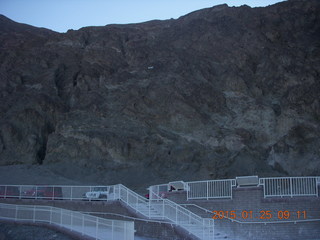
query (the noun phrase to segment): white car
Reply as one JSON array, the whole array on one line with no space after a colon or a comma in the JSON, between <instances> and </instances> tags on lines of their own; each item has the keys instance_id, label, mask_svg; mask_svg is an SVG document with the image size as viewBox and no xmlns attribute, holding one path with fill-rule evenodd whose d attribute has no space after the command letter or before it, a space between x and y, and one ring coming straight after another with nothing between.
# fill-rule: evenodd
<instances>
[{"instance_id":1,"label":"white car","mask_svg":"<svg viewBox=\"0 0 320 240\"><path fill-rule=\"evenodd\" d=\"M102 186L100 187L95 187L94 186L93 191L87 192L84 194L84 198L90 200L102 200L113 199L114 196L113 192L113 188Z\"/></svg>"}]
</instances>

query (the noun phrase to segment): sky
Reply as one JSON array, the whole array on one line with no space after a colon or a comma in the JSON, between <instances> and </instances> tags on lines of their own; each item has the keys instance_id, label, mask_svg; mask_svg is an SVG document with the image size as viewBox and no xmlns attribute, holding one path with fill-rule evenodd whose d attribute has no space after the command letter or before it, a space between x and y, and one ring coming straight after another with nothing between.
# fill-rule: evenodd
<instances>
[{"instance_id":1,"label":"sky","mask_svg":"<svg viewBox=\"0 0 320 240\"><path fill-rule=\"evenodd\" d=\"M204 8L206 8L225 3L231 6L240 6L245 4L251 7L261 7L271 5L283 0L0 0L0 13L17 22L24 23L38 27L44 27L59 32L65 32L70 29L76 30L82 27L89 26L103 26L109 24L116 24L137 23L157 19L161 20L173 18L175 19L190 12Z\"/></svg>"}]
</instances>

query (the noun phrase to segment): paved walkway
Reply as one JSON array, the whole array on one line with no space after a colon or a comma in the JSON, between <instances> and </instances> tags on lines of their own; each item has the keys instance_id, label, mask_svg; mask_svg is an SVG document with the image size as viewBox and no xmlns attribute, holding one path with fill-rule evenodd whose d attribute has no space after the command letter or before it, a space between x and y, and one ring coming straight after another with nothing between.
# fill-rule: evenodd
<instances>
[{"instance_id":1,"label":"paved walkway","mask_svg":"<svg viewBox=\"0 0 320 240\"><path fill-rule=\"evenodd\" d=\"M193 200L187 201L185 192L180 192L169 194L168 197L171 200L181 204L194 204L209 210L209 213L202 210L194 206L187 206L188 209L200 216L210 218L215 214L210 211L222 212L225 216L227 215L231 216L231 210L236 216L235 220L243 223L232 222L230 219L217 219L215 222L215 232L219 232L228 239L234 238L238 239L255 240L257 239L276 240L280 239L285 240L320 239L320 221L310 221L316 219L320 219L320 197L303 197L263 198L263 187L255 187L251 188L233 188L233 199ZM287 223L278 223L281 221L287 221ZM308 222L299 222L307 220ZM257 224L251 222L258 222Z\"/></svg>"}]
</instances>

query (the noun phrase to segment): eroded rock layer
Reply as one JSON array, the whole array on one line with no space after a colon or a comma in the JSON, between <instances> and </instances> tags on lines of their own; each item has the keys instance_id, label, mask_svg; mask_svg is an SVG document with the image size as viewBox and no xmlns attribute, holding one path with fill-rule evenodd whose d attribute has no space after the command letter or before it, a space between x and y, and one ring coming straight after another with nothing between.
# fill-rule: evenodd
<instances>
[{"instance_id":1,"label":"eroded rock layer","mask_svg":"<svg viewBox=\"0 0 320 240\"><path fill-rule=\"evenodd\" d=\"M316 0L288 1L264 8L218 6L193 12L176 20L158 21L126 25L110 25L103 27L88 27L62 34L13 22L3 15L0 19L0 165L27 164L40 164L49 166L57 173L72 178L95 175L97 180L112 183L120 182L134 184L142 181L183 179L187 180L229 177L240 175L320 175L320 27L320 2Z\"/></svg>"}]
</instances>

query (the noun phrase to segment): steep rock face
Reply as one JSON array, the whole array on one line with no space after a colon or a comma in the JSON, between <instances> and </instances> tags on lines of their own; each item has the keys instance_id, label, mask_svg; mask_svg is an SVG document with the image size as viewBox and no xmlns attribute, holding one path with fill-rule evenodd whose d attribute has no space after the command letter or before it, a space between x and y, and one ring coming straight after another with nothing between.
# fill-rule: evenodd
<instances>
[{"instance_id":1,"label":"steep rock face","mask_svg":"<svg viewBox=\"0 0 320 240\"><path fill-rule=\"evenodd\" d=\"M89 27L61 34L14 23L2 16L0 20L0 57L1 61L0 80L0 165L28 163L50 165L58 173L76 178L84 168L98 175L100 181L132 183L150 179L190 179L226 177L249 174L270 175L320 175L320 143L319 139L320 103L319 95L320 43L319 0L306 1L288 1L264 8L252 8L245 6L234 8L223 5L194 12L175 20L157 21L127 25L111 25L103 27ZM141 176L135 180L131 180L135 174Z\"/></svg>"}]
</instances>

